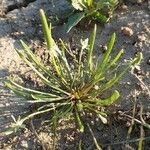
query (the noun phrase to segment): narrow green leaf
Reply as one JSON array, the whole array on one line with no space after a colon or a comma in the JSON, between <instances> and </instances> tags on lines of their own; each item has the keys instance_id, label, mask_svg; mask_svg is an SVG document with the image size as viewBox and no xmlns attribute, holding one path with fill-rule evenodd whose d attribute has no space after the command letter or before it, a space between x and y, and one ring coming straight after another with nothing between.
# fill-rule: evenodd
<instances>
[{"instance_id":1,"label":"narrow green leaf","mask_svg":"<svg viewBox=\"0 0 150 150\"><path fill-rule=\"evenodd\" d=\"M60 39L62 51L62 57L61 57L64 62L65 66L66 70L67 68L68 75L71 75L71 69L69 65L68 61L65 54L65 50L67 49L63 41Z\"/></svg>"},{"instance_id":2,"label":"narrow green leaf","mask_svg":"<svg viewBox=\"0 0 150 150\"><path fill-rule=\"evenodd\" d=\"M70 95L70 94L63 90L59 88L53 84L40 73L32 64L33 63L31 63L24 57L23 53L19 52L21 51L16 50L19 55L31 69L42 79L43 83L44 83L52 88L56 90L56 93L58 91L68 95Z\"/></svg>"},{"instance_id":3,"label":"narrow green leaf","mask_svg":"<svg viewBox=\"0 0 150 150\"><path fill-rule=\"evenodd\" d=\"M24 90L25 91L34 93L39 94L42 96L46 96L49 97L47 96L52 97L57 97L57 95L52 94L40 91L35 90L28 88L26 88L20 85L15 82L10 78L9 79L10 83L12 84L21 90Z\"/></svg>"},{"instance_id":4,"label":"narrow green leaf","mask_svg":"<svg viewBox=\"0 0 150 150\"><path fill-rule=\"evenodd\" d=\"M86 2L89 8L90 7L93 5L93 0L87 0Z\"/></svg>"},{"instance_id":5,"label":"narrow green leaf","mask_svg":"<svg viewBox=\"0 0 150 150\"><path fill-rule=\"evenodd\" d=\"M66 99L68 97L43 97L42 95L32 94L31 93L32 98L36 100L43 101L52 102L56 102L61 101Z\"/></svg>"},{"instance_id":6,"label":"narrow green leaf","mask_svg":"<svg viewBox=\"0 0 150 150\"><path fill-rule=\"evenodd\" d=\"M59 76L60 76L60 72L61 68L57 65L58 58L57 57L57 52L61 53L60 52L57 46L52 37L51 32L51 23L49 28L46 17L44 12L41 8L40 11L40 13L42 25L44 34L47 44L48 51L49 49L51 53L52 62L56 71Z\"/></svg>"},{"instance_id":7,"label":"narrow green leaf","mask_svg":"<svg viewBox=\"0 0 150 150\"><path fill-rule=\"evenodd\" d=\"M59 82L61 81L57 78L59 77L54 76L51 71L46 68L46 66L43 66L45 65L41 62L40 61L33 53L27 45L21 40L20 41L24 49L25 52L24 55L25 53L30 60L30 62L31 60L33 64L34 63L38 69L41 69L45 74L46 72L46 75L50 77L52 80L50 81L54 80L58 82L59 80ZM18 51L17 49L16 51Z\"/></svg>"},{"instance_id":8,"label":"narrow green leaf","mask_svg":"<svg viewBox=\"0 0 150 150\"><path fill-rule=\"evenodd\" d=\"M17 89L13 87L10 83L6 82L5 83L6 88L7 87L15 93L16 95L21 96L26 98L30 98L31 97L30 94L27 93L23 91Z\"/></svg>"},{"instance_id":9,"label":"narrow green leaf","mask_svg":"<svg viewBox=\"0 0 150 150\"><path fill-rule=\"evenodd\" d=\"M53 48L54 41L53 40L51 35L51 31L48 25L48 23L44 12L41 8L40 10L40 13L42 26L44 34L47 44L47 48L49 49Z\"/></svg>"},{"instance_id":10,"label":"narrow green leaf","mask_svg":"<svg viewBox=\"0 0 150 150\"><path fill-rule=\"evenodd\" d=\"M124 50L122 49L114 58L110 63L107 68L109 68L115 64L121 56L123 54Z\"/></svg>"},{"instance_id":11,"label":"narrow green leaf","mask_svg":"<svg viewBox=\"0 0 150 150\"><path fill-rule=\"evenodd\" d=\"M103 23L107 23L109 20L110 19L98 11L95 12L91 14L93 15L91 15L93 19L99 22Z\"/></svg>"},{"instance_id":12,"label":"narrow green leaf","mask_svg":"<svg viewBox=\"0 0 150 150\"><path fill-rule=\"evenodd\" d=\"M73 105L71 104L67 104L61 107L62 108L57 109L53 116L51 120L53 123L53 120L57 119L58 120L60 118L64 118L68 116L68 115L72 113L73 109Z\"/></svg>"},{"instance_id":13,"label":"narrow green leaf","mask_svg":"<svg viewBox=\"0 0 150 150\"><path fill-rule=\"evenodd\" d=\"M95 98L96 95L101 93L107 90L113 86L113 85L117 83L120 78L128 71L130 71L128 70L132 67L134 67L134 65L139 64L142 59L142 53L139 53L135 59L129 64L128 65L122 72L117 75L116 75L109 81L99 88L93 95Z\"/></svg>"},{"instance_id":14,"label":"narrow green leaf","mask_svg":"<svg viewBox=\"0 0 150 150\"><path fill-rule=\"evenodd\" d=\"M139 65L143 58L143 54L140 52L138 53L137 54L133 61L131 65L134 67L134 66Z\"/></svg>"},{"instance_id":15,"label":"narrow green leaf","mask_svg":"<svg viewBox=\"0 0 150 150\"><path fill-rule=\"evenodd\" d=\"M80 132L82 132L83 134L84 130L84 126L81 120L79 115L78 108L75 108L75 115L77 122L78 123Z\"/></svg>"},{"instance_id":16,"label":"narrow green leaf","mask_svg":"<svg viewBox=\"0 0 150 150\"><path fill-rule=\"evenodd\" d=\"M83 76L83 64L82 59L83 55L83 51L88 48L88 39L82 40L81 38L81 45L82 45L79 56L78 69L78 73L77 78L82 78Z\"/></svg>"},{"instance_id":17,"label":"narrow green leaf","mask_svg":"<svg viewBox=\"0 0 150 150\"><path fill-rule=\"evenodd\" d=\"M90 43L88 51L88 57L87 62L90 69L91 70L92 70L93 64L93 59L92 61L93 57L93 52L94 46L96 35L97 28L96 23L93 30L93 31L90 38Z\"/></svg>"},{"instance_id":18,"label":"narrow green leaf","mask_svg":"<svg viewBox=\"0 0 150 150\"><path fill-rule=\"evenodd\" d=\"M95 78L98 78L104 70L108 63L108 62L110 55L111 52L115 42L116 36L116 35L117 34L113 33L109 43L108 42L107 50L102 60L102 63L99 65L97 71L96 69L96 73Z\"/></svg>"},{"instance_id":19,"label":"narrow green leaf","mask_svg":"<svg viewBox=\"0 0 150 150\"><path fill-rule=\"evenodd\" d=\"M37 115L42 114L48 112L49 112L55 109L55 107L51 108L50 108L43 110L35 112L27 116L20 120L22 123L27 120Z\"/></svg>"}]
</instances>

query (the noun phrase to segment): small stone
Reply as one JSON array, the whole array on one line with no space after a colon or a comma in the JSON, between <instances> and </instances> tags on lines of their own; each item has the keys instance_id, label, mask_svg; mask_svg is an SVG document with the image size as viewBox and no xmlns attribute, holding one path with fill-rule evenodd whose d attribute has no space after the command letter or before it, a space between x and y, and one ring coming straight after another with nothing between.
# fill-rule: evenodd
<instances>
[{"instance_id":1,"label":"small stone","mask_svg":"<svg viewBox=\"0 0 150 150\"><path fill-rule=\"evenodd\" d=\"M140 34L142 35L138 35L138 37L137 37L139 42L144 42L146 40L146 36L145 38L144 34Z\"/></svg>"},{"instance_id":2,"label":"small stone","mask_svg":"<svg viewBox=\"0 0 150 150\"><path fill-rule=\"evenodd\" d=\"M99 118L97 116L96 119L97 123L99 120Z\"/></svg>"},{"instance_id":3,"label":"small stone","mask_svg":"<svg viewBox=\"0 0 150 150\"><path fill-rule=\"evenodd\" d=\"M28 148L28 144L27 141L23 140L22 142L21 140L21 146L25 148Z\"/></svg>"},{"instance_id":4,"label":"small stone","mask_svg":"<svg viewBox=\"0 0 150 150\"><path fill-rule=\"evenodd\" d=\"M136 66L135 68L138 72L139 71L141 70L140 66Z\"/></svg>"},{"instance_id":5,"label":"small stone","mask_svg":"<svg viewBox=\"0 0 150 150\"><path fill-rule=\"evenodd\" d=\"M91 124L94 125L94 121L91 121Z\"/></svg>"},{"instance_id":6,"label":"small stone","mask_svg":"<svg viewBox=\"0 0 150 150\"><path fill-rule=\"evenodd\" d=\"M140 66L135 66L134 71L135 74L140 75L144 75L144 73L141 69Z\"/></svg>"},{"instance_id":7,"label":"small stone","mask_svg":"<svg viewBox=\"0 0 150 150\"><path fill-rule=\"evenodd\" d=\"M131 85L131 83L129 82L127 82L127 85Z\"/></svg>"},{"instance_id":8,"label":"small stone","mask_svg":"<svg viewBox=\"0 0 150 150\"><path fill-rule=\"evenodd\" d=\"M89 116L92 117L94 115L91 113L89 113Z\"/></svg>"},{"instance_id":9,"label":"small stone","mask_svg":"<svg viewBox=\"0 0 150 150\"><path fill-rule=\"evenodd\" d=\"M105 45L100 45L100 47L102 51L102 53L105 53L107 50L107 46Z\"/></svg>"},{"instance_id":10,"label":"small stone","mask_svg":"<svg viewBox=\"0 0 150 150\"><path fill-rule=\"evenodd\" d=\"M144 0L137 0L138 5L139 4L143 3Z\"/></svg>"},{"instance_id":11,"label":"small stone","mask_svg":"<svg viewBox=\"0 0 150 150\"><path fill-rule=\"evenodd\" d=\"M129 36L129 37L133 35L133 30L131 28L127 27L121 27L121 30L124 35Z\"/></svg>"},{"instance_id":12,"label":"small stone","mask_svg":"<svg viewBox=\"0 0 150 150\"><path fill-rule=\"evenodd\" d=\"M123 4L122 6L121 4L121 10L123 11L127 11L128 9L127 5Z\"/></svg>"},{"instance_id":13,"label":"small stone","mask_svg":"<svg viewBox=\"0 0 150 150\"><path fill-rule=\"evenodd\" d=\"M99 88L98 84L97 86L96 84L94 87L95 90L98 90Z\"/></svg>"},{"instance_id":14,"label":"small stone","mask_svg":"<svg viewBox=\"0 0 150 150\"><path fill-rule=\"evenodd\" d=\"M5 106L9 106L10 104L9 103L5 103Z\"/></svg>"}]
</instances>

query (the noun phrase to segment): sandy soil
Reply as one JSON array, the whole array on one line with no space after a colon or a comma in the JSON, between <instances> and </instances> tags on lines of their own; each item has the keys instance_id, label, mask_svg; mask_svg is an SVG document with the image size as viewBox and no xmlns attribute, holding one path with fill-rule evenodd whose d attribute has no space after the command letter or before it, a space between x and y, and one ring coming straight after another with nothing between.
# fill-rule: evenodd
<instances>
[{"instance_id":1,"label":"sandy soil","mask_svg":"<svg viewBox=\"0 0 150 150\"><path fill-rule=\"evenodd\" d=\"M107 110L111 111L109 118L109 125L104 125L95 118L92 114L87 114L87 116L84 120L88 122L92 127L95 136L104 149L113 149L118 150L123 149L137 149L138 142L132 142L128 145L124 143L127 139L127 133L131 120L126 117L118 117L123 113L132 116L132 112L134 104L135 97L137 101L136 113L137 112L136 116L139 120L139 110L142 104L144 107L144 118L146 122L150 124L150 97L147 89L150 89L150 19L150 11L148 1L124 0L124 4L128 7L125 9L121 6L117 9L113 17L109 23L104 26L98 25L97 37L95 47L95 55L104 53L101 47L106 45L106 43L113 32L116 32L117 36L117 41L113 53L114 56L122 47L125 51L125 52L121 60L122 64L126 58L127 59L133 58L138 51L142 52L144 57L140 67L135 70L134 74L129 73L125 75L119 83L114 89L119 89L121 96L117 103ZM76 27L68 34L64 33L64 21L62 16L65 16L68 8L65 2L60 0L56 0L53 2L49 0L13 0L1 0L0 3L0 132L3 132L8 126L12 122L11 115L17 116L21 115L30 110L29 105L24 104L17 102L18 98L11 92L4 87L3 82L9 74L14 74L18 77L25 77L25 84L29 84L30 72L29 68L26 67L15 52L15 48L20 48L19 40L23 39L32 47L37 49L37 53L42 55L43 36L41 29L39 15L39 9L43 8L49 17L49 20L54 19L54 15L58 17L61 24L53 28L53 34L55 39L63 38L66 42L70 42L74 45L78 45L80 38L85 38L89 37L93 25L87 26L82 23ZM33 131L30 123L27 123L27 130L20 131L16 135L8 136L0 136L0 149L16 149L27 150L31 149L33 150L42 149L43 144L47 149L51 149L52 140L51 137L51 131L49 127L40 127L39 121L40 123L41 118L37 118L34 122L36 124L35 127L42 143L38 140ZM83 136L74 129L75 125L70 122L65 123L61 122L58 131L58 149L77 149L80 140L82 140L83 149L96 149L93 143L92 137L89 132L88 128ZM140 132L141 124L135 123L130 139L132 140L140 138ZM128 27L133 31L133 35L129 36L125 35L121 30L122 27ZM143 148L145 150L150 150L150 140L145 140ZM145 138L150 136L150 130L144 127L143 132Z\"/></svg>"}]
</instances>

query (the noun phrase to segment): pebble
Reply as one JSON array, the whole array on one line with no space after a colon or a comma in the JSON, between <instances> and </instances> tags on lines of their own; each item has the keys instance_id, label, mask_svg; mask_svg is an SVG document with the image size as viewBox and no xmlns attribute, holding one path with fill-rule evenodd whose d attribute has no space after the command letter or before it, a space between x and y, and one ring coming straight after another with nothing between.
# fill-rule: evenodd
<instances>
[{"instance_id":1,"label":"pebble","mask_svg":"<svg viewBox=\"0 0 150 150\"><path fill-rule=\"evenodd\" d=\"M94 88L96 90L100 89L99 88L99 86L95 85Z\"/></svg>"},{"instance_id":2,"label":"pebble","mask_svg":"<svg viewBox=\"0 0 150 150\"><path fill-rule=\"evenodd\" d=\"M134 69L134 73L138 75L144 75L144 72L141 70L140 66L136 66Z\"/></svg>"},{"instance_id":3,"label":"pebble","mask_svg":"<svg viewBox=\"0 0 150 150\"><path fill-rule=\"evenodd\" d=\"M91 121L91 124L94 125L94 121Z\"/></svg>"},{"instance_id":4,"label":"pebble","mask_svg":"<svg viewBox=\"0 0 150 150\"><path fill-rule=\"evenodd\" d=\"M137 0L137 3L140 4L144 2L144 0Z\"/></svg>"},{"instance_id":5,"label":"pebble","mask_svg":"<svg viewBox=\"0 0 150 150\"><path fill-rule=\"evenodd\" d=\"M133 35L133 30L129 27L121 27L121 31L124 35L129 36L129 37Z\"/></svg>"},{"instance_id":6,"label":"pebble","mask_svg":"<svg viewBox=\"0 0 150 150\"><path fill-rule=\"evenodd\" d=\"M143 42L147 39L146 38L144 34L139 34L141 35L137 35L139 36L137 37L139 42Z\"/></svg>"},{"instance_id":7,"label":"pebble","mask_svg":"<svg viewBox=\"0 0 150 150\"><path fill-rule=\"evenodd\" d=\"M107 50L107 46L105 45L100 45L100 47L102 51L102 53L105 53Z\"/></svg>"},{"instance_id":8,"label":"pebble","mask_svg":"<svg viewBox=\"0 0 150 150\"><path fill-rule=\"evenodd\" d=\"M131 83L129 82L127 82L127 85L131 85Z\"/></svg>"},{"instance_id":9,"label":"pebble","mask_svg":"<svg viewBox=\"0 0 150 150\"><path fill-rule=\"evenodd\" d=\"M21 140L21 146L25 148L28 148L28 144L27 141L23 140L22 142Z\"/></svg>"},{"instance_id":10,"label":"pebble","mask_svg":"<svg viewBox=\"0 0 150 150\"><path fill-rule=\"evenodd\" d=\"M123 11L127 11L128 9L127 5L123 4L122 6L121 4L121 10Z\"/></svg>"}]
</instances>

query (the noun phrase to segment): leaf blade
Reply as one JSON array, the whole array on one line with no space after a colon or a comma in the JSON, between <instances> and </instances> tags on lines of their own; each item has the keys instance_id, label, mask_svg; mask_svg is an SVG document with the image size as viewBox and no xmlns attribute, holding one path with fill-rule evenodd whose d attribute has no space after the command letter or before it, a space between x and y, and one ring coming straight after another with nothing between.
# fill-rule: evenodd
<instances>
[{"instance_id":1,"label":"leaf blade","mask_svg":"<svg viewBox=\"0 0 150 150\"><path fill-rule=\"evenodd\" d=\"M78 12L80 13L76 13L70 16L66 25L65 30L67 34L74 26L75 26L85 17L85 13L83 12Z\"/></svg>"}]
</instances>

